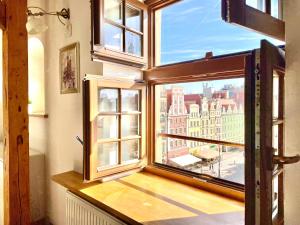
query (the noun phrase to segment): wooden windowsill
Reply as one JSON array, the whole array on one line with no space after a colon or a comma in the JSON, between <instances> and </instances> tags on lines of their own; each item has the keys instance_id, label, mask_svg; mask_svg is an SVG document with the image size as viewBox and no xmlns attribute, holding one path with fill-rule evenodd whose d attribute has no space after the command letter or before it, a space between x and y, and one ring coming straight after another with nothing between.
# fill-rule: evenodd
<instances>
[{"instance_id":1,"label":"wooden windowsill","mask_svg":"<svg viewBox=\"0 0 300 225\"><path fill-rule=\"evenodd\" d=\"M141 172L125 177L103 183L98 182L84 183L81 174L73 171L52 176L52 180L61 185L80 197L128 224L135 225L166 225L170 224L175 225L180 224L199 225L203 224L234 225L244 225L244 203L224 197L162 177L146 172Z\"/></svg>"}]
</instances>

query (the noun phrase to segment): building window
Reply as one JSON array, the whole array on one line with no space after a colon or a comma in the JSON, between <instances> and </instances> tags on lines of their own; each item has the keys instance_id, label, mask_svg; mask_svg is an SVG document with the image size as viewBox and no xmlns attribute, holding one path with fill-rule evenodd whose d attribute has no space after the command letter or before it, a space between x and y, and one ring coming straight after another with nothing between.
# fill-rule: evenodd
<instances>
[{"instance_id":1,"label":"building window","mask_svg":"<svg viewBox=\"0 0 300 225\"><path fill-rule=\"evenodd\" d=\"M145 129L145 122L143 122L145 115L145 104L143 99L145 95L145 87L128 81L113 81L99 78L99 80L95 79L86 79L84 83L84 125L85 161L85 179L90 180L107 176L128 169L140 167L145 157L145 137L142 136L142 130Z\"/></svg>"},{"instance_id":2,"label":"building window","mask_svg":"<svg viewBox=\"0 0 300 225\"><path fill-rule=\"evenodd\" d=\"M96 59L106 60L120 63L140 67L144 67L146 63L144 56L146 55L145 50L146 50L145 45L146 10L146 6L141 2L137 0L92 0L93 32L93 58Z\"/></svg>"}]
</instances>

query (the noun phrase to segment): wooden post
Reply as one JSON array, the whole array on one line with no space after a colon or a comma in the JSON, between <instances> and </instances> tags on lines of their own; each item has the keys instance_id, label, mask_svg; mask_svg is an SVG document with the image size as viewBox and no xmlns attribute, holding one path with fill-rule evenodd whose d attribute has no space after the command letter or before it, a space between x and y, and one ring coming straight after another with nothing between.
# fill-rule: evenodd
<instances>
[{"instance_id":1,"label":"wooden post","mask_svg":"<svg viewBox=\"0 0 300 225\"><path fill-rule=\"evenodd\" d=\"M30 225L29 195L29 145L28 122L28 41L26 28L27 14L27 0L5 0L1 2L5 5L6 17L3 33L3 96L4 144L4 225Z\"/></svg>"},{"instance_id":2,"label":"wooden post","mask_svg":"<svg viewBox=\"0 0 300 225\"><path fill-rule=\"evenodd\" d=\"M5 4L0 0L0 29L4 30L6 25L6 15Z\"/></svg>"}]
</instances>

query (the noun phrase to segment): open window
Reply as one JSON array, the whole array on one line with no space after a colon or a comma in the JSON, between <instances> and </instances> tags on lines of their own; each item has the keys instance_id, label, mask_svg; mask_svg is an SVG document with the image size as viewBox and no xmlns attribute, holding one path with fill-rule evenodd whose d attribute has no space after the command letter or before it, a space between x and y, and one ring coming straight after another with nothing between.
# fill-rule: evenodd
<instances>
[{"instance_id":1,"label":"open window","mask_svg":"<svg viewBox=\"0 0 300 225\"><path fill-rule=\"evenodd\" d=\"M280 225L284 223L284 165L300 162L300 155L289 157L285 156L284 133L284 128L285 124L284 117L284 93L285 59L285 51L263 40L260 49L254 51L247 61L249 66L247 70L246 80L247 92L246 104L247 106L246 152L249 152L247 160L246 177L246 225L258 224L265 225Z\"/></svg>"},{"instance_id":2,"label":"open window","mask_svg":"<svg viewBox=\"0 0 300 225\"><path fill-rule=\"evenodd\" d=\"M135 0L92 0L92 41L93 39L92 48L92 55L94 60L102 60L120 63L137 67L145 67L146 63L146 58L147 48L146 44L147 38L147 8L141 1Z\"/></svg>"},{"instance_id":3,"label":"open window","mask_svg":"<svg viewBox=\"0 0 300 225\"><path fill-rule=\"evenodd\" d=\"M232 56L228 56L203 60L198 60L186 63L182 63L156 68L146 72L146 78L149 84L150 96L148 101L150 123L149 131L151 155L149 162L153 167L170 170L179 174L184 174L192 178L198 178L209 182L227 186L239 190L243 190L244 184L245 153L244 148L245 112L244 100L245 92L244 79L247 53Z\"/></svg>"},{"instance_id":4,"label":"open window","mask_svg":"<svg viewBox=\"0 0 300 225\"><path fill-rule=\"evenodd\" d=\"M285 23L283 19L283 0L222 0L222 18L227 22L236 24L250 29L277 39L284 41L285 39Z\"/></svg>"},{"instance_id":5,"label":"open window","mask_svg":"<svg viewBox=\"0 0 300 225\"><path fill-rule=\"evenodd\" d=\"M92 0L93 16L93 53L94 59L114 61L136 66L144 65L145 56L149 55L149 68L144 73L145 84L137 83L118 78L114 79L88 77L84 82L84 158L85 180L92 180L145 166L156 169L159 174L172 173L171 177L184 176L184 179L208 183L222 188L226 187L227 195L239 194L243 196L245 189L247 205L254 198L255 180L253 141L254 102L255 98L253 94L255 86L253 71L257 71L256 54L246 50L258 49L262 39L266 39L276 45L284 44L277 39L284 40L284 26L281 1L222 1L218 0L204 1L193 0L187 1L169 0L171 1L148 0L149 23L150 29L149 54L144 43L146 38L145 20L147 7L135 0ZM283 129L279 118L273 132L278 134L278 140L283 138ZM128 31L136 36L133 49L129 49L127 37ZM226 21L238 24L264 34L263 35L223 22L221 14ZM246 206L246 211L250 210L248 221L252 221L254 202ZM281 77L277 86L271 79L264 84L283 88ZM191 42L191 38L186 37L188 32L192 32L193 37L199 37L196 43ZM200 15L201 20L194 20L195 15ZM280 187L283 178L276 181ZM130 107L126 109L130 97ZM278 107L284 106L282 100ZM282 145L283 141L279 141L277 145ZM262 65L273 63L268 61ZM279 115L283 109L278 109Z\"/></svg>"},{"instance_id":6,"label":"open window","mask_svg":"<svg viewBox=\"0 0 300 225\"><path fill-rule=\"evenodd\" d=\"M145 85L141 84L136 84L135 82L121 79L116 80L87 76L83 82L84 94L83 92L84 112L84 147L85 151L84 156L84 172L86 180L90 180L102 178L110 175L130 170L140 168L145 164L146 157L145 152L145 123L146 119L145 106L145 100L146 92Z\"/></svg>"}]
</instances>

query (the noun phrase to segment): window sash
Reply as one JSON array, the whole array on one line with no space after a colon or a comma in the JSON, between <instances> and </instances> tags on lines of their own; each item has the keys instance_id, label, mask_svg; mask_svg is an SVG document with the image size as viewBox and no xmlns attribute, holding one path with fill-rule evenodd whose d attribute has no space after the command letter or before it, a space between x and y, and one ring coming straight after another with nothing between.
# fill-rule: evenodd
<instances>
[{"instance_id":1,"label":"window sash","mask_svg":"<svg viewBox=\"0 0 300 225\"><path fill-rule=\"evenodd\" d=\"M147 50L146 44L147 38L147 6L143 3L137 0L123 0L123 10L122 14L124 14L123 18L122 23L118 23L104 17L104 0L92 0L92 6L91 4L92 12L92 59L96 61L101 60L122 64L139 68L144 68L146 65L146 60L145 56L147 56L146 50ZM119 41L122 43L121 49L116 49L105 47L103 30L106 23L117 28L122 29L122 40ZM126 4L133 8L140 10L141 26L141 30L139 31L125 25L125 6ZM138 52L134 51L133 53L127 52L126 43L126 32L130 32L135 35L137 35L136 39L139 38L141 43L138 43Z\"/></svg>"},{"instance_id":2,"label":"window sash","mask_svg":"<svg viewBox=\"0 0 300 225\"><path fill-rule=\"evenodd\" d=\"M240 191L244 191L244 185L235 183L225 180L224 180L204 174L200 174L166 165L157 163L155 159L156 147L156 140L159 136L164 137L185 140L200 142L217 144L227 146L231 146L240 148L244 148L243 144L201 138L163 133L156 134L155 120L160 118L155 118L155 86L158 84L167 84L180 83L215 80L245 77L247 57L252 53L250 52L245 52L243 53L211 58L173 64L171 65L161 66L145 71L144 75L149 84L148 89L149 92L148 97L149 112L148 117L149 124L148 131L149 132L148 149L149 154L148 159L150 168L155 167L162 171L166 169L179 176L183 174L188 177L194 178L198 178L207 182L210 183L228 187Z\"/></svg>"},{"instance_id":3,"label":"window sash","mask_svg":"<svg viewBox=\"0 0 300 225\"><path fill-rule=\"evenodd\" d=\"M275 18L276 17L271 16L270 0L266 0L267 4L266 5L266 12L263 12L250 6L246 4L246 0L222 0L222 17L224 21L242 26L282 41L285 41L285 23L283 20ZM283 7L278 7L281 12ZM282 13L279 13L279 16L282 17Z\"/></svg>"},{"instance_id":4,"label":"window sash","mask_svg":"<svg viewBox=\"0 0 300 225\"><path fill-rule=\"evenodd\" d=\"M87 180L101 179L103 177L133 169L138 168L144 165L146 161L145 148L145 120L146 122L145 103L145 85L136 83L130 80L118 78L117 80L112 78L97 78L83 81L84 115L84 179ZM115 116L119 117L117 124L118 128L118 134L117 138L98 138L95 132L97 132L97 128L93 124L99 115L102 116ZM102 89L114 89L118 90L118 107L116 112L99 112L98 103L98 99L99 91ZM97 163L98 159L98 144L117 143L118 145L118 160L116 165L100 165ZM139 90L139 98L137 104L139 104L138 111L126 112L122 112L122 96L121 94L122 90ZM129 115L138 116L138 134L134 135L122 136L122 116L126 116ZM139 150L137 159L127 161L123 161L122 154L125 154L122 147L124 141L130 141L134 140L138 141L138 146Z\"/></svg>"}]
</instances>

